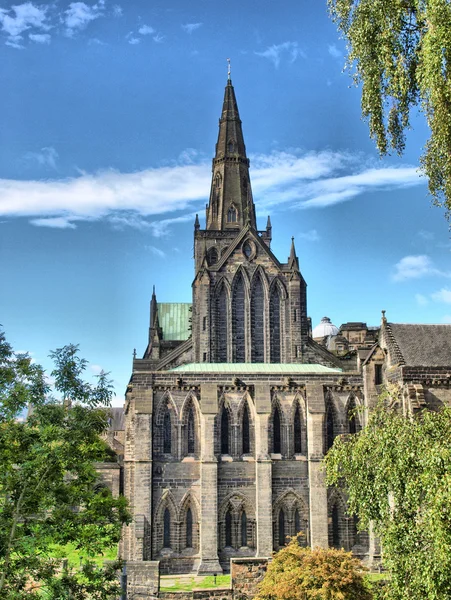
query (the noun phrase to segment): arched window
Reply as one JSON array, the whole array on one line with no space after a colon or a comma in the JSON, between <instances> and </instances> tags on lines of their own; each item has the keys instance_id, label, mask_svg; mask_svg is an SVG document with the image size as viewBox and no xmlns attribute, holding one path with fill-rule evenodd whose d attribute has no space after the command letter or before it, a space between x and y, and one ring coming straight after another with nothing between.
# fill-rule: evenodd
<instances>
[{"instance_id":1,"label":"arched window","mask_svg":"<svg viewBox=\"0 0 451 600\"><path fill-rule=\"evenodd\" d=\"M171 452L171 418L169 410L167 407L164 415L163 426L163 453L170 454Z\"/></svg>"},{"instance_id":2,"label":"arched window","mask_svg":"<svg viewBox=\"0 0 451 600\"><path fill-rule=\"evenodd\" d=\"M234 147L235 145L233 140L229 140L228 145L228 151L229 153L233 153L234 151Z\"/></svg>"},{"instance_id":3,"label":"arched window","mask_svg":"<svg viewBox=\"0 0 451 600\"><path fill-rule=\"evenodd\" d=\"M223 406L221 417L221 454L229 454L229 415L227 409Z\"/></svg>"},{"instance_id":4,"label":"arched window","mask_svg":"<svg viewBox=\"0 0 451 600\"><path fill-rule=\"evenodd\" d=\"M280 306L281 302L279 288L274 286L271 293L269 315L270 319L270 362L275 363L280 363L281 359L281 331L280 312L281 314Z\"/></svg>"},{"instance_id":5,"label":"arched window","mask_svg":"<svg viewBox=\"0 0 451 600\"><path fill-rule=\"evenodd\" d=\"M301 421L300 408L298 403L295 411L294 420L293 434L294 440L294 453L298 454L302 453L302 432Z\"/></svg>"},{"instance_id":6,"label":"arched window","mask_svg":"<svg viewBox=\"0 0 451 600\"><path fill-rule=\"evenodd\" d=\"M276 406L273 417L273 453L277 454L281 454L281 422L279 408Z\"/></svg>"},{"instance_id":7,"label":"arched window","mask_svg":"<svg viewBox=\"0 0 451 600\"><path fill-rule=\"evenodd\" d=\"M217 348L216 350L217 362L223 363L227 363L227 341L228 335L227 328L228 330L227 315L227 291L224 283L220 287L219 293L216 299L216 330Z\"/></svg>"},{"instance_id":8,"label":"arched window","mask_svg":"<svg viewBox=\"0 0 451 600\"><path fill-rule=\"evenodd\" d=\"M332 543L333 547L338 548L340 547L340 543L339 522L339 513L338 508L336 502L332 509Z\"/></svg>"},{"instance_id":9,"label":"arched window","mask_svg":"<svg viewBox=\"0 0 451 600\"><path fill-rule=\"evenodd\" d=\"M187 433L187 450L188 454L195 454L195 424L193 407L191 405L188 412Z\"/></svg>"},{"instance_id":10,"label":"arched window","mask_svg":"<svg viewBox=\"0 0 451 600\"><path fill-rule=\"evenodd\" d=\"M232 547L232 515L230 511L230 509L228 509L225 518L225 543L226 547Z\"/></svg>"},{"instance_id":11,"label":"arched window","mask_svg":"<svg viewBox=\"0 0 451 600\"><path fill-rule=\"evenodd\" d=\"M332 407L329 405L326 411L326 452L332 447L334 440L335 435L334 426L334 416Z\"/></svg>"},{"instance_id":12,"label":"arched window","mask_svg":"<svg viewBox=\"0 0 451 600\"><path fill-rule=\"evenodd\" d=\"M285 523L285 514L283 509L281 508L279 512L279 517L278 521L279 529L279 546L283 546L286 544Z\"/></svg>"},{"instance_id":13,"label":"arched window","mask_svg":"<svg viewBox=\"0 0 451 600\"><path fill-rule=\"evenodd\" d=\"M241 546L245 548L248 544L247 543L247 518L246 513L243 509L243 511L241 515Z\"/></svg>"},{"instance_id":14,"label":"arched window","mask_svg":"<svg viewBox=\"0 0 451 600\"><path fill-rule=\"evenodd\" d=\"M247 404L245 404L243 412L242 425L242 454L246 454L250 453L250 431L249 414Z\"/></svg>"},{"instance_id":15,"label":"arched window","mask_svg":"<svg viewBox=\"0 0 451 600\"><path fill-rule=\"evenodd\" d=\"M349 403L347 411L348 430L350 434L354 434L357 432L356 413L355 415L356 409L356 408L354 400L352 399Z\"/></svg>"},{"instance_id":16,"label":"arched window","mask_svg":"<svg viewBox=\"0 0 451 600\"><path fill-rule=\"evenodd\" d=\"M257 277L256 281L252 287L251 298L251 362L264 362L264 321L263 317L264 299L264 292L261 277Z\"/></svg>"},{"instance_id":17,"label":"arched window","mask_svg":"<svg viewBox=\"0 0 451 600\"><path fill-rule=\"evenodd\" d=\"M300 533L301 529L301 523L299 510L300 509L296 508L294 516L294 521L295 533L296 535Z\"/></svg>"},{"instance_id":18,"label":"arched window","mask_svg":"<svg viewBox=\"0 0 451 600\"><path fill-rule=\"evenodd\" d=\"M229 208L227 214L227 222L230 223L235 223L237 220L237 212L236 208L232 206L232 207Z\"/></svg>"},{"instance_id":19,"label":"arched window","mask_svg":"<svg viewBox=\"0 0 451 600\"><path fill-rule=\"evenodd\" d=\"M221 187L221 183L222 179L220 173L217 173L215 177L214 184L216 188L220 188Z\"/></svg>"},{"instance_id":20,"label":"arched window","mask_svg":"<svg viewBox=\"0 0 451 600\"><path fill-rule=\"evenodd\" d=\"M186 515L186 547L188 548L192 548L193 546L193 520L191 508L188 508Z\"/></svg>"},{"instance_id":21,"label":"arched window","mask_svg":"<svg viewBox=\"0 0 451 600\"><path fill-rule=\"evenodd\" d=\"M208 250L208 255L207 253L208 259L208 263L210 266L216 264L218 261L218 253L216 248L213 247Z\"/></svg>"},{"instance_id":22,"label":"arched window","mask_svg":"<svg viewBox=\"0 0 451 600\"><path fill-rule=\"evenodd\" d=\"M233 305L233 320L232 324L233 338L234 362L241 363L245 362L245 293L243 276L241 272L237 275L237 279L234 286L232 307Z\"/></svg>"},{"instance_id":23,"label":"arched window","mask_svg":"<svg viewBox=\"0 0 451 600\"><path fill-rule=\"evenodd\" d=\"M171 534L170 527L171 529L170 517L170 513L168 508L166 508L164 512L164 525L163 540L163 544L164 548L170 548L171 546Z\"/></svg>"}]
</instances>

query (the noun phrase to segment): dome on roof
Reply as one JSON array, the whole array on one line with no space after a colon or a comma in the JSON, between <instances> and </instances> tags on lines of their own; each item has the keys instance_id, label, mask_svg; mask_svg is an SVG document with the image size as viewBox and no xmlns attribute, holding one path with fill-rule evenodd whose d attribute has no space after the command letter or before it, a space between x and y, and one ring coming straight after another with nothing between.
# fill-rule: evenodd
<instances>
[{"instance_id":1,"label":"dome on roof","mask_svg":"<svg viewBox=\"0 0 451 600\"><path fill-rule=\"evenodd\" d=\"M331 321L329 317L323 317L320 323L313 329L312 334L313 339L322 339L327 336L334 336L338 334L339 330Z\"/></svg>"}]
</instances>

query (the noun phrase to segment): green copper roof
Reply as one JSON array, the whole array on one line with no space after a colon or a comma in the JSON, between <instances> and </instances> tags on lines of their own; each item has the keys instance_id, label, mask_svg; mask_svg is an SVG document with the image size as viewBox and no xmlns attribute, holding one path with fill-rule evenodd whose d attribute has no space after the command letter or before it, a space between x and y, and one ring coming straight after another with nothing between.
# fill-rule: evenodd
<instances>
[{"instance_id":1,"label":"green copper roof","mask_svg":"<svg viewBox=\"0 0 451 600\"><path fill-rule=\"evenodd\" d=\"M191 305L190 303L163 303L157 302L159 323L163 331L163 340L174 340L183 341L188 339L191 333L190 329Z\"/></svg>"},{"instance_id":2,"label":"green copper roof","mask_svg":"<svg viewBox=\"0 0 451 600\"><path fill-rule=\"evenodd\" d=\"M178 371L202 373L224 373L241 374L245 373L249 374L258 373L283 374L334 373L339 373L343 370L339 368L331 368L318 364L303 364L293 363L289 364L273 363L189 363L169 370L174 371Z\"/></svg>"}]
</instances>

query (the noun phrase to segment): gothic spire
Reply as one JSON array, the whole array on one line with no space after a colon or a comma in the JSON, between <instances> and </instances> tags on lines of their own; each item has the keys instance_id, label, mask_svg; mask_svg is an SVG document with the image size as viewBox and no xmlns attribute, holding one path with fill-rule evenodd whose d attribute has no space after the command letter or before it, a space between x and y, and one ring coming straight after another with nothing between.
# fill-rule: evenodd
<instances>
[{"instance_id":1,"label":"gothic spire","mask_svg":"<svg viewBox=\"0 0 451 600\"><path fill-rule=\"evenodd\" d=\"M290 238L292 239L289 258L288 261L288 266L289 268L294 270L299 271L299 264L298 259L296 253L294 241L294 237Z\"/></svg>"},{"instance_id":2,"label":"gothic spire","mask_svg":"<svg viewBox=\"0 0 451 600\"><path fill-rule=\"evenodd\" d=\"M221 230L230 229L240 229L248 223L256 230L256 219L249 174L249 162L246 152L239 113L233 86L229 77L225 90L222 112L219 122L219 132L215 155L212 165L212 183L209 204L207 208L207 229Z\"/></svg>"}]
</instances>

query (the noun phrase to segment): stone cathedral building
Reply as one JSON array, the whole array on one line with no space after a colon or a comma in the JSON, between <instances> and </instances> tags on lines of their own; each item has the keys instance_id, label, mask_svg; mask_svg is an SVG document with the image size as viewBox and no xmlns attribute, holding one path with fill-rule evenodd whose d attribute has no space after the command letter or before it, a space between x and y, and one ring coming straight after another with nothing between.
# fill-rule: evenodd
<instances>
[{"instance_id":1,"label":"stone cathedral building","mask_svg":"<svg viewBox=\"0 0 451 600\"><path fill-rule=\"evenodd\" d=\"M383 317L380 333L361 323L342 325L333 350L319 338L313 339L307 309L307 286L302 274L292 239L287 262L282 262L271 252L271 222L262 230L258 230L249 167L234 89L229 78L226 87L212 169L212 183L203 230L197 216L194 225L195 274L192 289L192 304L158 303L154 290L151 303L148 345L142 359L135 358L125 406L124 467L124 492L129 499L134 520L124 533L120 554L133 564L159 560L161 573L219 573L229 568L230 557L267 557L286 542L286 537L300 532L300 544L345 547L363 558L378 552L365 534L358 533L354 519L347 517L344 494L326 488L320 462L336 434L358 432L365 415L354 410L375 401L383 379L392 376L404 386L406 402L414 409L430 401L449 401L449 374L451 362L451 326L395 326ZM434 357L434 342L442 347L437 365L426 369ZM414 357L412 346L420 347ZM437 328L429 331L411 328Z\"/></svg>"}]
</instances>

